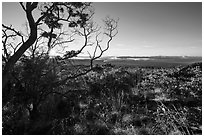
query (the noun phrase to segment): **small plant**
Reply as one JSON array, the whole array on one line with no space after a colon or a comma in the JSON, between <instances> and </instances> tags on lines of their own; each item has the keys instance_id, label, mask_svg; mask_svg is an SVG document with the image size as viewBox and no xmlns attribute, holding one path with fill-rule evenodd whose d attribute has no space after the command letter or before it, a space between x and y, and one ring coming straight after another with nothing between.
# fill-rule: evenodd
<instances>
[{"instance_id":1,"label":"small plant","mask_svg":"<svg viewBox=\"0 0 204 137\"><path fill-rule=\"evenodd\" d=\"M155 115L155 119L156 123L153 128L154 133L159 134L163 134L167 135L172 134L178 134L187 135L191 134L191 130L190 132L188 128L187 113L186 108L179 108L179 111L173 104L171 109L165 106L161 101L159 106L158 104L157 111L153 114Z\"/></svg>"}]
</instances>

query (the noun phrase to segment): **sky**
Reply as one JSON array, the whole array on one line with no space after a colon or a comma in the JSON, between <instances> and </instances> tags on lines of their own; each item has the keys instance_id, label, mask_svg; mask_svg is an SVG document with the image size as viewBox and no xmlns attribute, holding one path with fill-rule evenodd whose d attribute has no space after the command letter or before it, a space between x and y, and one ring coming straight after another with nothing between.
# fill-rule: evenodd
<instances>
[{"instance_id":1,"label":"sky","mask_svg":"<svg viewBox=\"0 0 204 137\"><path fill-rule=\"evenodd\" d=\"M107 15L116 19L119 18L118 33L111 43L109 50L103 56L202 56L202 3L200 2L189 3L185 2L167 2L163 3L159 2L97 2L92 5L95 10L94 21L101 25L102 21ZM25 14L18 3L2 3L2 22L7 25L11 24L18 29L23 29L26 19Z\"/></svg>"}]
</instances>

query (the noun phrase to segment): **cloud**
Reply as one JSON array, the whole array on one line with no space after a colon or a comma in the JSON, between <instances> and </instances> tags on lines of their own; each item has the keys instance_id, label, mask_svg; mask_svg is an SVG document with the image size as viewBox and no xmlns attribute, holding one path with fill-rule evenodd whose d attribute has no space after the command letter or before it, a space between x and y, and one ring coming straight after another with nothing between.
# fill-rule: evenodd
<instances>
[{"instance_id":1,"label":"cloud","mask_svg":"<svg viewBox=\"0 0 204 137\"><path fill-rule=\"evenodd\" d=\"M196 46L190 46L191 49L201 48L200 47Z\"/></svg>"},{"instance_id":2,"label":"cloud","mask_svg":"<svg viewBox=\"0 0 204 137\"><path fill-rule=\"evenodd\" d=\"M144 48L152 48L154 46L150 45L143 45Z\"/></svg>"},{"instance_id":3,"label":"cloud","mask_svg":"<svg viewBox=\"0 0 204 137\"><path fill-rule=\"evenodd\" d=\"M117 48L123 48L128 46L120 43L117 43L117 45L116 43L114 47Z\"/></svg>"}]
</instances>

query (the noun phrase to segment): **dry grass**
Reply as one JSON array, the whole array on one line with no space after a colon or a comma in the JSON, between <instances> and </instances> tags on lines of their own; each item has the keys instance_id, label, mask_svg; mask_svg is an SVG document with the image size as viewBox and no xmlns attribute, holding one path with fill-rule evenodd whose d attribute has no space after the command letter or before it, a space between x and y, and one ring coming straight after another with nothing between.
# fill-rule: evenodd
<instances>
[{"instance_id":1,"label":"dry grass","mask_svg":"<svg viewBox=\"0 0 204 137\"><path fill-rule=\"evenodd\" d=\"M160 105L158 105L157 111L154 113L155 117L156 123L153 128L155 134L156 133L158 134L173 135L177 134L182 135L190 135L191 133L188 128L189 127L188 125L187 114L187 110L184 106L184 108L179 108L179 111L173 104L171 109L166 106L161 102L160 101Z\"/></svg>"}]
</instances>

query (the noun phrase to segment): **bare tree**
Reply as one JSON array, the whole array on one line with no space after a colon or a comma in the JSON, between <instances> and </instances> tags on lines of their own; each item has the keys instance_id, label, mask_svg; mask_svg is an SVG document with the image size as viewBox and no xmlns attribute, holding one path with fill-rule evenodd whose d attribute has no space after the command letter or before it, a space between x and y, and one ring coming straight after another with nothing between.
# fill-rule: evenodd
<instances>
[{"instance_id":1,"label":"bare tree","mask_svg":"<svg viewBox=\"0 0 204 137\"><path fill-rule=\"evenodd\" d=\"M68 52L64 55L64 59L68 59L76 56L82 52L85 47L90 46L94 49L93 54L89 53L90 59L90 65L86 67L85 71L80 72L82 71L77 70L78 73L75 74L71 76L69 76L61 81L60 82L66 82L67 79L71 79L76 78L79 76L86 74L94 69L95 69L93 63L94 61L98 59L102 56L104 52L108 50L110 46L110 43L117 34L118 32L117 28L118 24L118 20L115 20L109 17L106 17L104 21L105 25L104 31L103 34L102 34L101 29L102 28L92 22L87 23L86 26L83 27L81 31L79 30L77 30L75 31L83 37L84 37L84 43L80 50ZM106 45L101 46L102 39L99 39L99 35L104 35L107 36L108 39ZM95 38L94 40L94 36L95 34ZM59 83L59 81L57 82ZM102 48L103 47L105 48Z\"/></svg>"},{"instance_id":2,"label":"bare tree","mask_svg":"<svg viewBox=\"0 0 204 137\"><path fill-rule=\"evenodd\" d=\"M107 45L105 49L102 49L101 44L102 40L98 38L100 34L101 33L97 34L96 39L96 46L92 57L91 58L91 68L93 65L93 61L99 58L103 55L104 52L108 50L110 46L110 42L112 41L113 37L115 37L117 35L118 31L117 29L118 25L118 20L115 20L109 17L106 17L104 21L105 24L104 33L107 37L108 35L109 41L108 39ZM99 53L100 51L99 55L96 55L97 49L99 49Z\"/></svg>"}]
</instances>

